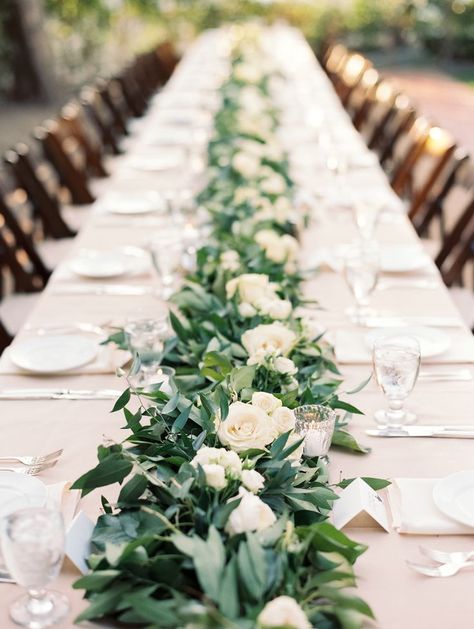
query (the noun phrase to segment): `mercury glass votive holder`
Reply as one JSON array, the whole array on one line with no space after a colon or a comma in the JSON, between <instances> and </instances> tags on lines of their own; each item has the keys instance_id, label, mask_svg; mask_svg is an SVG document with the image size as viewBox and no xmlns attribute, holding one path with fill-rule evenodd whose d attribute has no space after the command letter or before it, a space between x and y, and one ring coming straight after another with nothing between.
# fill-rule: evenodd
<instances>
[{"instance_id":1,"label":"mercury glass votive holder","mask_svg":"<svg viewBox=\"0 0 474 629\"><path fill-rule=\"evenodd\" d=\"M335 411L326 406L314 404L301 406L294 409L296 420L295 427L295 431L300 437L304 437L304 455L308 457L319 457L327 462L327 457L335 427L336 417Z\"/></svg>"}]
</instances>

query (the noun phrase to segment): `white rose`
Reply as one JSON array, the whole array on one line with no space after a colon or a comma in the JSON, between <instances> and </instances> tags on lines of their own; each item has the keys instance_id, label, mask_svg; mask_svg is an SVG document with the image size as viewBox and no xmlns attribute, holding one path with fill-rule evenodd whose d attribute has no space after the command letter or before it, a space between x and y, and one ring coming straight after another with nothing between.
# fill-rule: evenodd
<instances>
[{"instance_id":1,"label":"white rose","mask_svg":"<svg viewBox=\"0 0 474 629\"><path fill-rule=\"evenodd\" d=\"M276 627L287 627L293 629L311 629L312 626L303 610L293 598L288 596L279 596L266 604L257 619L259 626L266 629L270 629Z\"/></svg>"},{"instance_id":2,"label":"white rose","mask_svg":"<svg viewBox=\"0 0 474 629\"><path fill-rule=\"evenodd\" d=\"M218 464L211 463L209 464L203 464L202 468L205 474L206 480L207 485L214 488L218 490L225 488L227 484L227 481L225 475L225 468Z\"/></svg>"},{"instance_id":3,"label":"white rose","mask_svg":"<svg viewBox=\"0 0 474 629\"><path fill-rule=\"evenodd\" d=\"M271 318L279 320L287 319L290 315L292 310L292 305L290 301L277 299L272 301L268 304L266 312Z\"/></svg>"},{"instance_id":4,"label":"white rose","mask_svg":"<svg viewBox=\"0 0 474 629\"><path fill-rule=\"evenodd\" d=\"M221 265L224 270L237 271L240 265L240 258L238 253L234 250L229 250L222 253L220 257L220 261Z\"/></svg>"},{"instance_id":5,"label":"white rose","mask_svg":"<svg viewBox=\"0 0 474 629\"><path fill-rule=\"evenodd\" d=\"M235 170L245 178L249 179L254 178L260 166L260 159L253 155L247 153L239 152L234 155L232 161L232 165Z\"/></svg>"},{"instance_id":6,"label":"white rose","mask_svg":"<svg viewBox=\"0 0 474 629\"><path fill-rule=\"evenodd\" d=\"M287 259L291 260L295 259L298 254L299 250L299 244L297 240L290 235L286 234L281 237L281 243L284 247L286 252Z\"/></svg>"},{"instance_id":7,"label":"white rose","mask_svg":"<svg viewBox=\"0 0 474 629\"><path fill-rule=\"evenodd\" d=\"M222 449L204 446L199 449L194 457L190 463L195 467L210 463L219 463Z\"/></svg>"},{"instance_id":8,"label":"white rose","mask_svg":"<svg viewBox=\"0 0 474 629\"><path fill-rule=\"evenodd\" d=\"M272 420L274 424L276 430L278 434L282 434L294 429L296 420L294 413L291 409L282 406L282 407L276 409L272 415Z\"/></svg>"},{"instance_id":9,"label":"white rose","mask_svg":"<svg viewBox=\"0 0 474 629\"><path fill-rule=\"evenodd\" d=\"M268 295L274 296L275 292L274 286L269 281L269 277L264 274L243 274L238 277L231 280L226 283L226 294L228 299L232 298L237 291L242 302L248 303L253 305L259 301L263 296Z\"/></svg>"},{"instance_id":10,"label":"white rose","mask_svg":"<svg viewBox=\"0 0 474 629\"><path fill-rule=\"evenodd\" d=\"M277 233L272 230L261 230L255 234L255 241L265 250L265 254L267 258L275 262L280 263L284 262L287 258L287 251L286 246L281 237Z\"/></svg>"},{"instance_id":11,"label":"white rose","mask_svg":"<svg viewBox=\"0 0 474 629\"><path fill-rule=\"evenodd\" d=\"M271 324L263 324L247 331L242 335L241 342L251 358L258 353L272 354L285 355L291 350L297 339L296 334L286 326L279 322L275 322Z\"/></svg>"},{"instance_id":12,"label":"white rose","mask_svg":"<svg viewBox=\"0 0 474 629\"><path fill-rule=\"evenodd\" d=\"M240 478L242 470L242 462L239 456L236 452L222 448L216 449L220 452L219 458L219 464L223 466L226 470L226 473L236 478Z\"/></svg>"},{"instance_id":13,"label":"white rose","mask_svg":"<svg viewBox=\"0 0 474 629\"><path fill-rule=\"evenodd\" d=\"M255 470L243 470L241 477L242 482L246 489L253 493L258 493L258 491L264 487L265 479L260 473Z\"/></svg>"},{"instance_id":14,"label":"white rose","mask_svg":"<svg viewBox=\"0 0 474 629\"><path fill-rule=\"evenodd\" d=\"M286 183L283 177L277 173L276 173L261 181L259 186L261 191L267 194L276 195L283 194L286 190Z\"/></svg>"},{"instance_id":15,"label":"white rose","mask_svg":"<svg viewBox=\"0 0 474 629\"><path fill-rule=\"evenodd\" d=\"M248 83L252 84L260 82L262 79L262 75L261 71L255 64L251 63L240 63L235 66L234 73L234 77L238 80L244 83Z\"/></svg>"},{"instance_id":16,"label":"white rose","mask_svg":"<svg viewBox=\"0 0 474 629\"><path fill-rule=\"evenodd\" d=\"M259 196L258 191L252 188L244 187L239 187L236 191L234 195L234 202L238 205L247 201L255 201Z\"/></svg>"},{"instance_id":17,"label":"white rose","mask_svg":"<svg viewBox=\"0 0 474 629\"><path fill-rule=\"evenodd\" d=\"M281 356L280 356L275 359L274 364L275 370L283 374L293 375L297 373L298 370L294 363L291 359Z\"/></svg>"},{"instance_id":18,"label":"white rose","mask_svg":"<svg viewBox=\"0 0 474 629\"><path fill-rule=\"evenodd\" d=\"M282 401L269 393L263 392L254 392L252 395L251 404L264 410L267 414L271 414L277 409L282 406Z\"/></svg>"},{"instance_id":19,"label":"white rose","mask_svg":"<svg viewBox=\"0 0 474 629\"><path fill-rule=\"evenodd\" d=\"M240 304L239 303L238 310L240 315L244 318L250 318L256 315L257 314L257 310L250 304L244 302Z\"/></svg>"},{"instance_id":20,"label":"white rose","mask_svg":"<svg viewBox=\"0 0 474 629\"><path fill-rule=\"evenodd\" d=\"M274 438L274 429L267 415L262 409L249 404L238 402L234 402L229 406L229 410L227 418L221 422L218 428L217 433L219 439L222 444L228 446L233 450L237 452L242 452L251 448L264 449Z\"/></svg>"},{"instance_id":21,"label":"white rose","mask_svg":"<svg viewBox=\"0 0 474 629\"><path fill-rule=\"evenodd\" d=\"M270 507L266 504L257 496L241 487L238 494L242 497L240 504L231 512L225 528L230 535L242 533L249 531L259 531L267 528L276 522L276 517Z\"/></svg>"}]
</instances>

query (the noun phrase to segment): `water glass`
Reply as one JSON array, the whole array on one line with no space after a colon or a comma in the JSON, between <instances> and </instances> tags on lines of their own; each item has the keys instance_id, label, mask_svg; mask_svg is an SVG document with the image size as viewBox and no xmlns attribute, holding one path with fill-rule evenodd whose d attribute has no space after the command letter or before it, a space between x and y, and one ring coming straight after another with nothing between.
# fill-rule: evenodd
<instances>
[{"instance_id":1,"label":"water glass","mask_svg":"<svg viewBox=\"0 0 474 629\"><path fill-rule=\"evenodd\" d=\"M336 418L336 414L334 410L326 406L314 404L297 407L294 411L296 419L295 431L300 437L304 437L304 455L310 457L319 457L327 462L327 457L335 427Z\"/></svg>"},{"instance_id":2,"label":"water glass","mask_svg":"<svg viewBox=\"0 0 474 629\"><path fill-rule=\"evenodd\" d=\"M148 379L155 375L163 358L164 344L169 334L169 329L167 325L163 320L148 319L144 319L128 323L124 329L130 351L140 359L140 370L144 379Z\"/></svg>"},{"instance_id":3,"label":"water glass","mask_svg":"<svg viewBox=\"0 0 474 629\"><path fill-rule=\"evenodd\" d=\"M419 341L415 337L396 335L382 337L376 340L373 347L373 368L377 383L387 398L389 408L385 410L380 410L375 413L376 423L389 429L399 429L404 424L413 422L417 417L412 413L408 413L404 408L404 402L414 387L418 376L421 358Z\"/></svg>"},{"instance_id":4,"label":"water glass","mask_svg":"<svg viewBox=\"0 0 474 629\"><path fill-rule=\"evenodd\" d=\"M17 583L27 589L27 593L10 606L10 616L15 623L31 629L39 629L53 625L63 619L69 611L70 607L67 597L60 593L45 589L47 585L57 578L62 564L64 553L65 534L62 516L60 512L42 508L25 508L10 514L1 521L0 535L3 553L8 570Z\"/></svg>"},{"instance_id":5,"label":"water glass","mask_svg":"<svg viewBox=\"0 0 474 629\"><path fill-rule=\"evenodd\" d=\"M373 312L369 307L370 297L376 286L378 280L379 270L379 259L378 252L371 248L358 248L350 251L345 257L344 262L344 277L355 299L355 306L350 308L346 311L353 322L360 325L364 324L366 320Z\"/></svg>"},{"instance_id":6,"label":"water glass","mask_svg":"<svg viewBox=\"0 0 474 629\"><path fill-rule=\"evenodd\" d=\"M173 291L173 287L176 281L182 266L182 261L184 246L180 232L176 230L171 231L165 231L153 237L149 244L149 248L153 264L160 277L162 289L162 296L165 300L170 297Z\"/></svg>"},{"instance_id":7,"label":"water glass","mask_svg":"<svg viewBox=\"0 0 474 629\"><path fill-rule=\"evenodd\" d=\"M373 242L375 230L382 207L381 204L375 203L371 203L370 201L356 202L352 207L353 216L360 238L363 243L368 243Z\"/></svg>"}]
</instances>

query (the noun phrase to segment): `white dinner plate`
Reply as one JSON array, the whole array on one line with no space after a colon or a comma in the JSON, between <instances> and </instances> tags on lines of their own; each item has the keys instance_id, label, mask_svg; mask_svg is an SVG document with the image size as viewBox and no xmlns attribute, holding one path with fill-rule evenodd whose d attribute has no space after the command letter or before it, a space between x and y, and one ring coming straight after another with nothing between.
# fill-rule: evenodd
<instances>
[{"instance_id":1,"label":"white dinner plate","mask_svg":"<svg viewBox=\"0 0 474 629\"><path fill-rule=\"evenodd\" d=\"M124 275L137 274L141 273L148 269L150 262L149 257L144 250L136 247L125 247L120 249L108 251L84 250L77 257L70 261L69 266L72 271L77 275L90 279L99 279L120 277Z\"/></svg>"},{"instance_id":2,"label":"white dinner plate","mask_svg":"<svg viewBox=\"0 0 474 629\"><path fill-rule=\"evenodd\" d=\"M159 172L174 169L180 166L184 163L184 153L179 149L171 149L164 151L160 156L152 153L149 155L133 155L126 164L132 169L145 172Z\"/></svg>"},{"instance_id":3,"label":"white dinner plate","mask_svg":"<svg viewBox=\"0 0 474 629\"><path fill-rule=\"evenodd\" d=\"M20 474L8 471L0 471L0 517L5 516L12 512L22 508L33 507L41 507L45 505L47 498L47 488L41 480L33 476Z\"/></svg>"},{"instance_id":4,"label":"white dinner plate","mask_svg":"<svg viewBox=\"0 0 474 629\"><path fill-rule=\"evenodd\" d=\"M33 373L44 374L54 374L68 371L82 366L92 361L98 355L99 347L96 339L78 335L61 335L44 335L31 337L13 344L9 350L9 358L17 367Z\"/></svg>"},{"instance_id":5,"label":"white dinner plate","mask_svg":"<svg viewBox=\"0 0 474 629\"><path fill-rule=\"evenodd\" d=\"M450 518L468 526L474 527L474 471L463 471L451 475L438 481L433 488L433 499L437 508Z\"/></svg>"},{"instance_id":6,"label":"white dinner plate","mask_svg":"<svg viewBox=\"0 0 474 629\"><path fill-rule=\"evenodd\" d=\"M147 192L116 192L107 194L99 205L106 211L113 214L126 215L138 215L156 212L162 213L166 211L166 204L164 198L158 193L151 191Z\"/></svg>"},{"instance_id":7,"label":"white dinner plate","mask_svg":"<svg viewBox=\"0 0 474 629\"><path fill-rule=\"evenodd\" d=\"M428 257L419 247L410 245L390 245L383 248L380 255L380 267L382 272L393 273L404 273L418 270L426 266L428 261Z\"/></svg>"},{"instance_id":8,"label":"white dinner plate","mask_svg":"<svg viewBox=\"0 0 474 629\"><path fill-rule=\"evenodd\" d=\"M396 336L408 336L415 337L418 341L420 345L421 357L426 358L433 357L444 353L451 347L451 341L449 336L440 330L434 328L419 326L405 326L403 327L377 328L366 334L364 338L368 348L372 350L374 343L378 338Z\"/></svg>"}]
</instances>

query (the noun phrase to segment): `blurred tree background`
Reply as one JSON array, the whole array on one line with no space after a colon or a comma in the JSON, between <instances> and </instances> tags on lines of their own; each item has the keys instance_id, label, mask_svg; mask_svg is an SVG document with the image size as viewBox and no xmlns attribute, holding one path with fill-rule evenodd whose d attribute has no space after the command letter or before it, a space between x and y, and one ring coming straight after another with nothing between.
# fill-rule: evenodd
<instances>
[{"instance_id":1,"label":"blurred tree background","mask_svg":"<svg viewBox=\"0 0 474 629\"><path fill-rule=\"evenodd\" d=\"M183 47L202 29L255 17L268 22L282 19L301 28L314 47L327 40L340 39L353 47L368 51L404 49L417 49L437 58L474 61L474 0L0 0L0 93L4 99L15 100L53 99L59 95L69 93L92 77L109 74L125 64L132 54L147 48L169 35Z\"/></svg>"}]
</instances>

